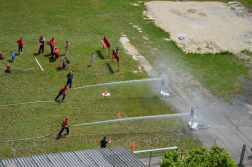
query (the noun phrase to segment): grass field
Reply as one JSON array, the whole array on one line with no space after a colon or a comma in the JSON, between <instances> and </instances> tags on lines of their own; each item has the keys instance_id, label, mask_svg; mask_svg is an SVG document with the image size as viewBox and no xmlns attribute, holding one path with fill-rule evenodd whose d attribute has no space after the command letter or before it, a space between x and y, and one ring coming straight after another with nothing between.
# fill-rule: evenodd
<instances>
[{"instance_id":1,"label":"grass field","mask_svg":"<svg viewBox=\"0 0 252 167\"><path fill-rule=\"evenodd\" d=\"M39 36L43 34L47 41L53 36L56 40L56 45L60 50L60 54L64 53L64 43L67 39L70 43L69 50L70 69L74 74L73 87L77 87L102 83L148 78L146 72L133 74L133 70L138 70L139 63L126 54L120 46L119 39L123 31L142 54L154 67L161 61L167 61L178 64L178 68L183 68L192 72L202 84L216 94L220 95L219 90L223 94L228 95L239 91L237 76L246 75L248 70L243 62L230 53L223 55L204 55L183 54L172 41L165 41L161 38L168 38L169 34L156 27L152 21L142 19L142 12L145 8L143 4L137 7L132 5L135 1L117 0L119 1L106 0L68 1L64 0L48 1L29 0L22 2L15 0L10 1L2 0L1 5L0 29L1 33L0 49L6 59L0 62L0 89L1 105L34 101L52 101L66 82L67 70L58 70L59 60L53 63L49 61L50 46L45 45L45 53L36 56L39 48ZM0 124L0 141L13 139L34 137L47 134L59 128L64 118L69 115L71 124L77 124L111 119L115 119L120 110L122 117L131 117L149 115L170 114L175 113L158 95L157 91L153 90L148 82L136 83L94 87L67 91L65 103L38 103L4 107L0 108L1 119ZM56 140L56 134L43 139L20 142L0 143L0 159L40 154L87 149L99 147L99 142L105 134L108 139L112 139L111 147L122 145L130 150L131 143L134 139L137 150L172 146L176 145L184 149L199 147L201 144L199 140L195 139L180 118L157 119L112 123L75 127L70 129L71 135ZM121 72L114 72L117 68L117 63L109 63L110 59L106 57L108 50L101 50L102 45L100 40L105 34L114 49L119 45L120 67ZM24 40L23 55L16 55L16 62L7 62L10 60L9 51L16 53L18 48L16 42L22 36ZM132 28L131 22L142 27L143 33L139 33L136 29ZM96 55L94 67L87 67L91 62L91 53ZM7 63L10 63L12 72L11 74L4 73ZM102 97L101 93L106 89L113 95L109 97ZM44 70L40 69L34 58L37 58ZM148 36L149 41L144 44L143 35ZM214 63L205 63L210 61Z\"/></svg>"}]
</instances>

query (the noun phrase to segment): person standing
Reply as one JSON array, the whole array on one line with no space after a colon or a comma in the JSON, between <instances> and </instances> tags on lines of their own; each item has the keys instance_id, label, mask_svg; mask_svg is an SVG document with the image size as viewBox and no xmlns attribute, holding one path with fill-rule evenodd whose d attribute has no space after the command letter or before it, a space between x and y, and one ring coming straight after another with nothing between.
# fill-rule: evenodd
<instances>
[{"instance_id":1,"label":"person standing","mask_svg":"<svg viewBox=\"0 0 252 167\"><path fill-rule=\"evenodd\" d=\"M67 78L67 85L66 83L67 87L70 83L70 85L69 89L71 89L72 82L73 78L73 74L71 70L70 70L68 74L67 75L68 80Z\"/></svg>"},{"instance_id":2,"label":"person standing","mask_svg":"<svg viewBox=\"0 0 252 167\"><path fill-rule=\"evenodd\" d=\"M55 40L53 36L52 38L49 43L49 44L51 48L51 55L53 55L54 48L55 44Z\"/></svg>"},{"instance_id":3,"label":"person standing","mask_svg":"<svg viewBox=\"0 0 252 167\"><path fill-rule=\"evenodd\" d=\"M92 53L91 62L91 67L93 65L94 67L94 61L95 57L94 53Z\"/></svg>"},{"instance_id":4,"label":"person standing","mask_svg":"<svg viewBox=\"0 0 252 167\"><path fill-rule=\"evenodd\" d=\"M119 48L117 47L116 49L116 53L119 54Z\"/></svg>"},{"instance_id":5,"label":"person standing","mask_svg":"<svg viewBox=\"0 0 252 167\"><path fill-rule=\"evenodd\" d=\"M65 44L64 43L65 49L65 55L69 54L68 53L68 45L70 44L67 40Z\"/></svg>"},{"instance_id":6,"label":"person standing","mask_svg":"<svg viewBox=\"0 0 252 167\"><path fill-rule=\"evenodd\" d=\"M63 122L62 124L62 128L60 132L58 133L58 137L61 137L61 134L64 130L65 128L67 131L67 135L70 135L69 130L70 125L69 121L69 117L66 117Z\"/></svg>"},{"instance_id":7,"label":"person standing","mask_svg":"<svg viewBox=\"0 0 252 167\"><path fill-rule=\"evenodd\" d=\"M13 52L10 52L11 58L12 58L12 62L15 62L15 56Z\"/></svg>"},{"instance_id":8,"label":"person standing","mask_svg":"<svg viewBox=\"0 0 252 167\"><path fill-rule=\"evenodd\" d=\"M111 142L111 140L107 141L106 142L106 137L104 137L103 140L100 141L100 144L101 148L106 148L106 144L108 143L109 145Z\"/></svg>"},{"instance_id":9,"label":"person standing","mask_svg":"<svg viewBox=\"0 0 252 167\"><path fill-rule=\"evenodd\" d=\"M18 44L19 49L18 50L19 54L22 54L23 42L23 38L21 37L20 39L16 41Z\"/></svg>"},{"instance_id":10,"label":"person standing","mask_svg":"<svg viewBox=\"0 0 252 167\"><path fill-rule=\"evenodd\" d=\"M40 36L39 41L40 48L39 49L39 55L40 53L41 51L43 54L44 50L44 43L46 39L42 36Z\"/></svg>"},{"instance_id":11,"label":"person standing","mask_svg":"<svg viewBox=\"0 0 252 167\"><path fill-rule=\"evenodd\" d=\"M67 85L65 85L59 92L58 96L56 97L54 101L55 101L61 96L59 95L63 95L62 100L63 101L65 97L65 92L67 89Z\"/></svg>"}]
</instances>

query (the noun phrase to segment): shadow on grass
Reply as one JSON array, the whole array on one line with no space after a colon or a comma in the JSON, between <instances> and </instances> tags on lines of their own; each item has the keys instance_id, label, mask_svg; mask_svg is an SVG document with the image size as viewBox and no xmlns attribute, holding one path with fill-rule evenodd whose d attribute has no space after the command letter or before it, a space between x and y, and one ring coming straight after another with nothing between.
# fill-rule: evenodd
<instances>
[{"instance_id":1,"label":"shadow on grass","mask_svg":"<svg viewBox=\"0 0 252 167\"><path fill-rule=\"evenodd\" d=\"M51 55L51 54L45 54L44 57L52 56Z\"/></svg>"},{"instance_id":2,"label":"shadow on grass","mask_svg":"<svg viewBox=\"0 0 252 167\"><path fill-rule=\"evenodd\" d=\"M104 60L104 56L101 54L100 50L96 50L96 52L100 59Z\"/></svg>"},{"instance_id":3,"label":"shadow on grass","mask_svg":"<svg viewBox=\"0 0 252 167\"><path fill-rule=\"evenodd\" d=\"M6 60L9 62L14 62L11 60Z\"/></svg>"},{"instance_id":4,"label":"shadow on grass","mask_svg":"<svg viewBox=\"0 0 252 167\"><path fill-rule=\"evenodd\" d=\"M63 68L62 70L60 66L56 68L58 71L64 70Z\"/></svg>"},{"instance_id":5,"label":"shadow on grass","mask_svg":"<svg viewBox=\"0 0 252 167\"><path fill-rule=\"evenodd\" d=\"M86 66L89 67L91 67L91 65Z\"/></svg>"},{"instance_id":6,"label":"shadow on grass","mask_svg":"<svg viewBox=\"0 0 252 167\"><path fill-rule=\"evenodd\" d=\"M60 136L56 135L58 136L54 139L58 140L66 138L67 134L65 134Z\"/></svg>"},{"instance_id":7,"label":"shadow on grass","mask_svg":"<svg viewBox=\"0 0 252 167\"><path fill-rule=\"evenodd\" d=\"M110 72L113 73L114 73L114 72L109 63L105 64L107 65Z\"/></svg>"},{"instance_id":8,"label":"shadow on grass","mask_svg":"<svg viewBox=\"0 0 252 167\"><path fill-rule=\"evenodd\" d=\"M36 56L40 55L40 53L33 53L34 56Z\"/></svg>"}]
</instances>

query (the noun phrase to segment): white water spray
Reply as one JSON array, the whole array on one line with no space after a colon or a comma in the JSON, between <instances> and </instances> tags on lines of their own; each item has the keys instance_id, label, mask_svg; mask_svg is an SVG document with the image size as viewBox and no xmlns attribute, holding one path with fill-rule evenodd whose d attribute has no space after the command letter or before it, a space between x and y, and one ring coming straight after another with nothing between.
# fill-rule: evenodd
<instances>
[{"instance_id":1,"label":"white water spray","mask_svg":"<svg viewBox=\"0 0 252 167\"><path fill-rule=\"evenodd\" d=\"M106 83L91 85L85 86L73 88L71 89L77 89L90 87L99 86L105 85L118 84L127 83L138 82L151 81L158 80L162 80L162 78L150 78L146 79L134 80L124 81L114 82Z\"/></svg>"}]
</instances>

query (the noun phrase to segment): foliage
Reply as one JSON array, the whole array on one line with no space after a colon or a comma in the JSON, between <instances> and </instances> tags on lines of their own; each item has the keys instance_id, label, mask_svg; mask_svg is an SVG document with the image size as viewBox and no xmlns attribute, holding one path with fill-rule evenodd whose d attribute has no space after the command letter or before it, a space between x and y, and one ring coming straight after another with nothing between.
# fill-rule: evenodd
<instances>
[{"instance_id":1,"label":"foliage","mask_svg":"<svg viewBox=\"0 0 252 167\"><path fill-rule=\"evenodd\" d=\"M202 147L198 149L193 149L188 152L182 154L181 151L167 151L164 158L163 157L163 161L160 166L161 167L236 167L234 160L232 158L224 149L217 146L212 146L210 150L206 147Z\"/></svg>"}]
</instances>

